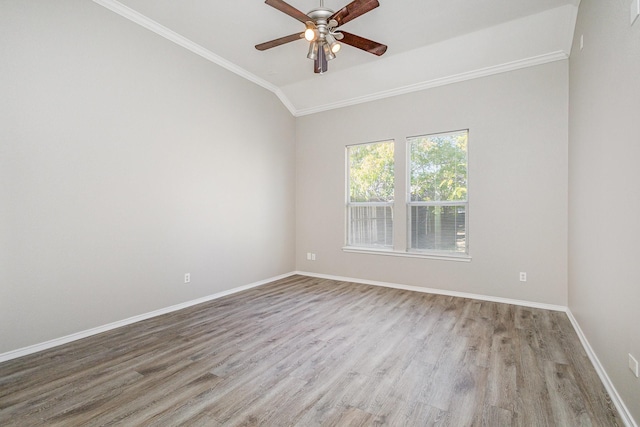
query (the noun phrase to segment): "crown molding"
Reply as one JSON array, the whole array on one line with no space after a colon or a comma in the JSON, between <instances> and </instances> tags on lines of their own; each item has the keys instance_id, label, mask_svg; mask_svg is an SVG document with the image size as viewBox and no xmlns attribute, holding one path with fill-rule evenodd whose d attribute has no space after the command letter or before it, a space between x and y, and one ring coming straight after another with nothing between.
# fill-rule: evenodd
<instances>
[{"instance_id":1,"label":"crown molding","mask_svg":"<svg viewBox=\"0 0 640 427\"><path fill-rule=\"evenodd\" d=\"M372 94L348 99L334 103L325 104L320 106L297 110L294 114L297 117L373 101L404 94L484 77L557 61L569 59L569 55L562 50L510 62L453 75L421 82L414 84L379 92Z\"/></svg>"},{"instance_id":2,"label":"crown molding","mask_svg":"<svg viewBox=\"0 0 640 427\"><path fill-rule=\"evenodd\" d=\"M116 0L93 0L94 2L131 21L206 59L274 93L289 111L292 115L296 115L295 107L279 88L244 69L212 52L207 49L138 12L132 9Z\"/></svg>"},{"instance_id":3,"label":"crown molding","mask_svg":"<svg viewBox=\"0 0 640 427\"><path fill-rule=\"evenodd\" d=\"M367 95L347 99L333 103L298 110L280 88L214 53L194 42L121 3L116 0L94 0L92 1L131 21L216 64L274 93L293 116L298 117L382 99L395 96L437 87L502 73L556 61L568 59L569 55L564 51L557 51L549 53L458 74L430 80Z\"/></svg>"}]
</instances>

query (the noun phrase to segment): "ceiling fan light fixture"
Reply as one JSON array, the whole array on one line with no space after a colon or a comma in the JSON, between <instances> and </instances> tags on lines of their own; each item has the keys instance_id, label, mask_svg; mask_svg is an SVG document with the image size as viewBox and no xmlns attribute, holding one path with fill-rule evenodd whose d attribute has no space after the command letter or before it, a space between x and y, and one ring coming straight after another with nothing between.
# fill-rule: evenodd
<instances>
[{"instance_id":1,"label":"ceiling fan light fixture","mask_svg":"<svg viewBox=\"0 0 640 427\"><path fill-rule=\"evenodd\" d=\"M336 53L340 50L341 46L340 43L337 42L335 38L332 34L327 34L325 39L332 53Z\"/></svg>"},{"instance_id":2,"label":"ceiling fan light fixture","mask_svg":"<svg viewBox=\"0 0 640 427\"><path fill-rule=\"evenodd\" d=\"M336 58L336 56L329 45L330 44L324 43L323 45L323 49L327 60L332 60Z\"/></svg>"},{"instance_id":3,"label":"ceiling fan light fixture","mask_svg":"<svg viewBox=\"0 0 640 427\"><path fill-rule=\"evenodd\" d=\"M304 37L308 42L314 41L318 38L318 34L317 30L313 27L308 25L304 33Z\"/></svg>"},{"instance_id":4,"label":"ceiling fan light fixture","mask_svg":"<svg viewBox=\"0 0 640 427\"><path fill-rule=\"evenodd\" d=\"M308 59L315 60L318 58L319 44L317 41L313 41L315 42L310 43L309 49L307 57Z\"/></svg>"}]
</instances>

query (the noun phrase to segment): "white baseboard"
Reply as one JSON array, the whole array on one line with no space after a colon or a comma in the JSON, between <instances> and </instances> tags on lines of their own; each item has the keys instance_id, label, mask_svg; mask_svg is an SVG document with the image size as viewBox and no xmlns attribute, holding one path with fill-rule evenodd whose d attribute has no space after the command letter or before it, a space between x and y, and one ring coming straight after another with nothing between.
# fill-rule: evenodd
<instances>
[{"instance_id":1,"label":"white baseboard","mask_svg":"<svg viewBox=\"0 0 640 427\"><path fill-rule=\"evenodd\" d=\"M627 427L638 427L631 414L618 393L599 360L596 354L569 308L567 308L566 313L570 320L587 354L611 399Z\"/></svg>"},{"instance_id":2,"label":"white baseboard","mask_svg":"<svg viewBox=\"0 0 640 427\"><path fill-rule=\"evenodd\" d=\"M271 282L289 277L296 273L291 272L285 274L238 287L200 298L132 317L105 325L82 331L59 338L0 354L0 363L55 347L111 330L151 318L179 310L226 296L232 294L263 285Z\"/></svg>"},{"instance_id":3,"label":"white baseboard","mask_svg":"<svg viewBox=\"0 0 640 427\"><path fill-rule=\"evenodd\" d=\"M482 295L428 288L362 279L297 271L296 270L295 274L340 281L344 281L413 291L481 300L556 311L561 311L566 313L584 348L597 373L620 415L626 427L638 427L631 414L621 398L589 343L575 318L568 307L534 302Z\"/></svg>"},{"instance_id":4,"label":"white baseboard","mask_svg":"<svg viewBox=\"0 0 640 427\"><path fill-rule=\"evenodd\" d=\"M557 305L513 299L461 292L422 287L370 280L346 277L296 271L295 274L340 281L344 281L365 284L412 291L465 298L501 303L509 304L534 308L565 312L568 308L565 306Z\"/></svg>"},{"instance_id":5,"label":"white baseboard","mask_svg":"<svg viewBox=\"0 0 640 427\"><path fill-rule=\"evenodd\" d=\"M136 316L112 323L23 348L0 354L0 363L13 359L31 354L134 323L206 302L249 289L257 287L298 274L311 277L365 284L412 291L480 300L557 311L561 311L566 313L596 371L624 422L627 427L638 427L589 343L575 318L568 307L556 305L460 292L436 289L354 278L298 271L288 273L245 285L197 299Z\"/></svg>"}]
</instances>

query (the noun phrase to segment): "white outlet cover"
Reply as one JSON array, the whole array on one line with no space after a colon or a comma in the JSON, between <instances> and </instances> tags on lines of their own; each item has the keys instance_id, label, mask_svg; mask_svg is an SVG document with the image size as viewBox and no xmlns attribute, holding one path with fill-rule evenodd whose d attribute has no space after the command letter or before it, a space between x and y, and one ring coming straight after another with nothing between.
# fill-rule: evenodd
<instances>
[{"instance_id":1,"label":"white outlet cover","mask_svg":"<svg viewBox=\"0 0 640 427\"><path fill-rule=\"evenodd\" d=\"M640 0L631 0L630 7L630 24L633 25L637 19L640 14Z\"/></svg>"}]
</instances>

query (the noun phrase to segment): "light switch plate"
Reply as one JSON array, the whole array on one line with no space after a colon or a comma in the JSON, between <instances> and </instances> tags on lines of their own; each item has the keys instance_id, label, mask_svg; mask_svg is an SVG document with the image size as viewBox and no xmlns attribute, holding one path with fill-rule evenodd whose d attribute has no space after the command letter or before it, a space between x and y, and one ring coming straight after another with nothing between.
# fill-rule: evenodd
<instances>
[{"instance_id":1,"label":"light switch plate","mask_svg":"<svg viewBox=\"0 0 640 427\"><path fill-rule=\"evenodd\" d=\"M631 0L630 7L630 24L633 25L634 23L640 15L640 0Z\"/></svg>"},{"instance_id":2,"label":"light switch plate","mask_svg":"<svg viewBox=\"0 0 640 427\"><path fill-rule=\"evenodd\" d=\"M630 354L629 355L629 369L633 372L636 377L639 377L640 374L639 369L638 361Z\"/></svg>"}]
</instances>

